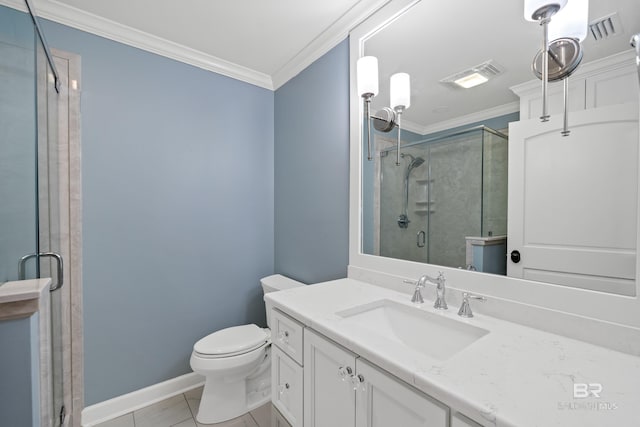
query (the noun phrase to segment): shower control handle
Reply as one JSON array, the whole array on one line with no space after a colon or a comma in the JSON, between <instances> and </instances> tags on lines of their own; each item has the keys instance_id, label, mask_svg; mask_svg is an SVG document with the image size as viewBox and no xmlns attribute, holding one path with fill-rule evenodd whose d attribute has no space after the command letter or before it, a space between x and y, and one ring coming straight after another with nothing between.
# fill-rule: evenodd
<instances>
[{"instance_id":1,"label":"shower control handle","mask_svg":"<svg viewBox=\"0 0 640 427\"><path fill-rule=\"evenodd\" d=\"M521 261L521 255L519 251L517 250L515 250L510 253L510 257L511 261L517 264L518 263Z\"/></svg>"}]
</instances>

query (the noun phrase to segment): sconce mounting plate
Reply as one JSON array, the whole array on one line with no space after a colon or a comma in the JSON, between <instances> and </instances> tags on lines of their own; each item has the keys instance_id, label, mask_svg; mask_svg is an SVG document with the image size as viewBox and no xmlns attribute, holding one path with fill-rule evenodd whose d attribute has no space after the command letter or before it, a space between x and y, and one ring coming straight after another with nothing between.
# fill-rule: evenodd
<instances>
[{"instance_id":1,"label":"sconce mounting plate","mask_svg":"<svg viewBox=\"0 0 640 427\"><path fill-rule=\"evenodd\" d=\"M384 107L383 109L379 110L373 115L370 117L373 121L374 127L377 131L387 133L394 129L396 125L397 121L397 115L395 111L388 107Z\"/></svg>"},{"instance_id":2,"label":"sconce mounting plate","mask_svg":"<svg viewBox=\"0 0 640 427\"><path fill-rule=\"evenodd\" d=\"M548 81L559 81L571 75L576 69L580 63L583 57L583 51L579 41L572 38L560 38L549 43ZM533 71L537 78L542 79L542 60L543 54L541 49L536 55L533 61L532 66Z\"/></svg>"}]
</instances>

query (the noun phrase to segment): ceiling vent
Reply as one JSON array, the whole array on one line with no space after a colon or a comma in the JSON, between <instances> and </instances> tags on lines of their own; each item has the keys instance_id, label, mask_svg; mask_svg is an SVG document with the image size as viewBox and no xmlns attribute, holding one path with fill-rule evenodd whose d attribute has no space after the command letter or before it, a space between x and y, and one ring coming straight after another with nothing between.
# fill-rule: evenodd
<instances>
[{"instance_id":1,"label":"ceiling vent","mask_svg":"<svg viewBox=\"0 0 640 427\"><path fill-rule=\"evenodd\" d=\"M448 84L457 87L469 88L483 83L504 72L504 68L491 59L487 61L463 71L454 74L440 80L440 83Z\"/></svg>"},{"instance_id":2,"label":"ceiling vent","mask_svg":"<svg viewBox=\"0 0 640 427\"><path fill-rule=\"evenodd\" d=\"M600 41L622 33L624 33L618 13L616 12L607 16L591 21L589 24L589 32L595 41Z\"/></svg>"}]
</instances>

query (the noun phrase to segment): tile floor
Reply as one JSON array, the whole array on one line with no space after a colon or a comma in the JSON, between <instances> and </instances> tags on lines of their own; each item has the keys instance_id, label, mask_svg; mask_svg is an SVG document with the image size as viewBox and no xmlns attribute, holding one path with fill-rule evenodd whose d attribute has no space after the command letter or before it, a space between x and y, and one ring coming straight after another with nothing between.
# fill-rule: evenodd
<instances>
[{"instance_id":1,"label":"tile floor","mask_svg":"<svg viewBox=\"0 0 640 427\"><path fill-rule=\"evenodd\" d=\"M203 426L228 427L291 427L273 406L270 402L240 417L219 424L200 424L195 419L198 409L202 392L202 387L200 387L122 416L98 425L95 427L199 427Z\"/></svg>"}]
</instances>

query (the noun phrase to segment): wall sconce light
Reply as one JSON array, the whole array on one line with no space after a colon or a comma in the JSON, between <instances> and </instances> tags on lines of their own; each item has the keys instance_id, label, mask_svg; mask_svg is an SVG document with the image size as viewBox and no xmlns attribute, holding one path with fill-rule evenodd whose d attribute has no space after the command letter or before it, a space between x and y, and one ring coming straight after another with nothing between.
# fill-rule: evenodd
<instances>
[{"instance_id":1,"label":"wall sconce light","mask_svg":"<svg viewBox=\"0 0 640 427\"><path fill-rule=\"evenodd\" d=\"M372 160L371 135L371 127L370 123L371 119L370 114L370 108L371 98L375 97L378 93L378 61L376 57L370 56L361 57L357 62L357 88L359 96L363 98L365 109L365 115L367 126L367 135L368 161Z\"/></svg>"},{"instance_id":2,"label":"wall sconce light","mask_svg":"<svg viewBox=\"0 0 640 427\"><path fill-rule=\"evenodd\" d=\"M376 57L370 56L364 56L358 60L356 65L357 85L358 95L363 98L364 104L364 115L366 119L367 126L367 136L368 160L372 161L371 128L371 122L373 119L375 129L382 132L390 132L397 124L398 128L397 149L397 154L396 165L400 165L400 147L401 127L400 123L402 114L410 105L410 76L406 73L398 73L391 76L390 81L390 100L391 108L385 107L379 111L372 117L370 113L370 107L371 99L378 94L378 62Z\"/></svg>"},{"instance_id":3,"label":"wall sconce light","mask_svg":"<svg viewBox=\"0 0 640 427\"><path fill-rule=\"evenodd\" d=\"M567 4L567 0L540 0L524 0L524 18L529 21L538 22L543 28L543 45L542 50L545 54L541 55L542 65L541 63L542 75L542 112L541 121L545 122L549 120L547 101L548 81L548 55L545 53L549 51L548 26L552 16L558 12Z\"/></svg>"},{"instance_id":4,"label":"wall sconce light","mask_svg":"<svg viewBox=\"0 0 640 427\"><path fill-rule=\"evenodd\" d=\"M568 126L568 115L569 77L577 68L583 57L583 51L580 43L586 38L588 25L588 0L570 0L567 4L554 18L548 27L548 38L552 41L548 44L546 54L541 51L535 57L533 63L533 69L538 78L544 78L544 72L546 71L548 81L563 81L564 85L564 122L562 135L567 137L570 133ZM547 59L547 68L545 69L543 63L545 56Z\"/></svg>"}]
</instances>

